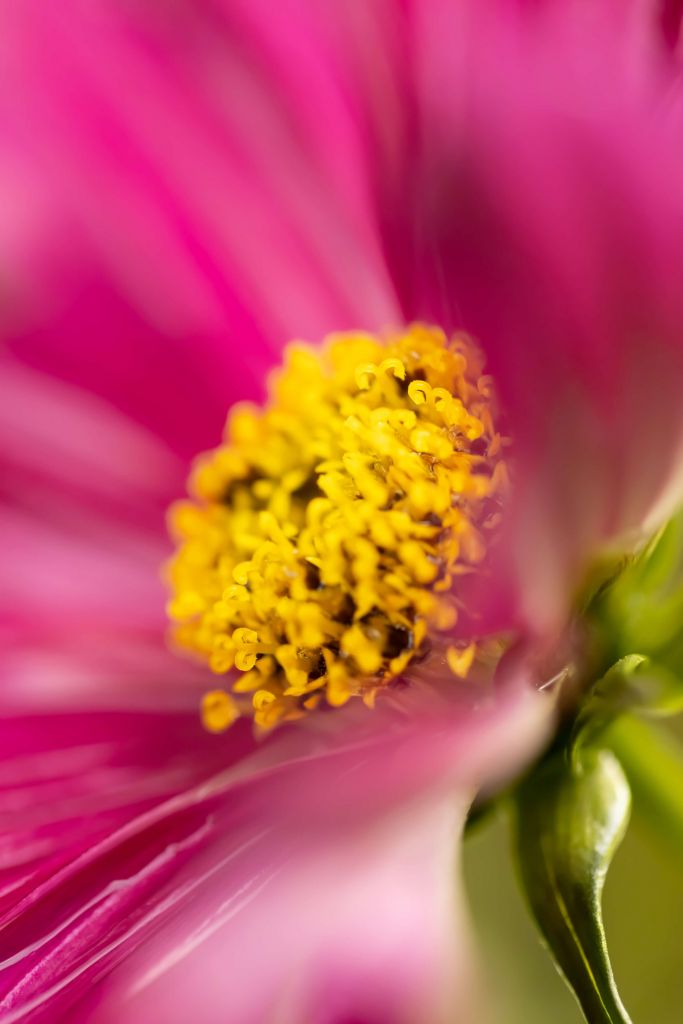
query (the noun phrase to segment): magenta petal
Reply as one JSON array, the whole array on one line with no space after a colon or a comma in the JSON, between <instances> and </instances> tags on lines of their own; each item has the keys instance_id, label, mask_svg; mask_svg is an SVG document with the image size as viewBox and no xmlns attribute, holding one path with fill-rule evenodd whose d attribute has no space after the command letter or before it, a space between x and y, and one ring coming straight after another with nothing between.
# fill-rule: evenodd
<instances>
[{"instance_id":1,"label":"magenta petal","mask_svg":"<svg viewBox=\"0 0 683 1024\"><path fill-rule=\"evenodd\" d=\"M184 467L160 442L104 402L6 359L0 381L0 467L4 502L0 506L0 525L3 572L0 581L0 615L5 653L3 668L3 699L6 705L18 702L24 707L39 697L59 704L89 693L87 700L117 706L136 698L157 703L162 691L174 702L173 681L195 677L193 669L167 653L165 642L164 591L159 573L169 550L164 527L165 507L181 487Z\"/></svg>"},{"instance_id":2,"label":"magenta petal","mask_svg":"<svg viewBox=\"0 0 683 1024\"><path fill-rule=\"evenodd\" d=\"M103 525L131 532L161 534L166 507L186 481L187 463L174 455L163 441L107 402L59 380L33 370L15 359L3 358L0 376L0 465L4 494L25 512L65 529L94 536Z\"/></svg>"},{"instance_id":3,"label":"magenta petal","mask_svg":"<svg viewBox=\"0 0 683 1024\"><path fill-rule=\"evenodd\" d=\"M656 11L659 15L660 20L659 23L663 38L672 51L676 52L681 40L681 29L683 21L683 3L679 0L662 0L664 1L656 5Z\"/></svg>"},{"instance_id":4,"label":"magenta petal","mask_svg":"<svg viewBox=\"0 0 683 1024\"><path fill-rule=\"evenodd\" d=\"M164 537L166 506L182 487L185 466L155 437L101 400L5 358L0 379L0 465L3 501L0 511L4 571L0 585L0 610L4 624L24 625L36 634L47 629L58 635L116 625L135 631L162 627L164 594L159 578L161 564L170 546Z\"/></svg>"},{"instance_id":5,"label":"magenta petal","mask_svg":"<svg viewBox=\"0 0 683 1024\"><path fill-rule=\"evenodd\" d=\"M633 18L636 5L486 2L417 4L414 25L417 132L404 135L405 175L385 201L388 255L401 286L407 316L419 315L471 331L482 342L509 414L517 482L508 540L525 614L536 629L556 621L596 546L640 528L673 485L681 496L678 470L683 442L683 406L679 399L683 368L683 237L680 227L683 204L683 145L668 108L672 73L653 41L652 24Z\"/></svg>"},{"instance_id":6,"label":"magenta petal","mask_svg":"<svg viewBox=\"0 0 683 1024\"><path fill-rule=\"evenodd\" d=\"M195 894L194 905L146 946L129 978L121 971L122 985L103 986L101 1010L94 1020L141 1022L151 1020L155 1014L168 1021L181 1022L192 1009L207 1024L219 1024L228 1015L237 1024L275 1019L292 1024L302 1020L323 1024L351 1021L386 1023L470 1021L469 951L455 879L456 847L465 811L462 800L451 800L373 825L306 836L306 844L268 831L236 850L233 843L208 891Z\"/></svg>"},{"instance_id":7,"label":"magenta petal","mask_svg":"<svg viewBox=\"0 0 683 1024\"><path fill-rule=\"evenodd\" d=\"M3 1016L11 1020L15 1009L21 1019L34 1019L32 1001L41 1002L47 991L67 989L66 1007L80 987L88 959L115 939L115 927L126 912L133 920L147 891L158 889L203 837L205 828L191 810L155 826L153 809L244 754L252 746L248 731L234 731L229 745L204 733L195 715L110 713L5 719L0 725L2 752L0 759L0 927L3 962L0 970ZM51 1003L41 1019L56 1020L62 1006L59 999ZM159 848L150 860L138 833ZM143 822L152 814L147 832L142 824L131 831L130 822ZM173 824L176 846L165 847Z\"/></svg>"},{"instance_id":8,"label":"magenta petal","mask_svg":"<svg viewBox=\"0 0 683 1024\"><path fill-rule=\"evenodd\" d=\"M417 1020L427 1006L437 1021L445 999L467 1000L461 983L467 957L452 874L456 840L469 793L484 780L516 768L542 738L543 704L514 698L486 711L442 706L414 716L385 707L368 731L355 733L343 716L330 733L285 731L231 770L192 788L192 775L201 780L221 747L234 759L240 734L197 745L182 718L166 732L162 717L84 719L85 738L76 719L50 719L47 736L39 720L18 723L6 773L14 811L1 946L6 958L0 978L0 1004L14 1020L91 1019L96 1004L104 1020L187 1020L196 1007L207 1022L223 1020L228 1005L235 1024L266 1019L278 1009L286 1020ZM40 780L34 779L41 760L28 760L28 779L17 754L34 740L40 748L58 747ZM154 739L146 755L142 733Z\"/></svg>"},{"instance_id":9,"label":"magenta petal","mask_svg":"<svg viewBox=\"0 0 683 1024\"><path fill-rule=\"evenodd\" d=\"M330 37L332 30L312 4L297 4L297 15L281 16L268 3L177 3L161 12L148 5L89 5L69 0L48 11L31 2L3 11L1 123L14 176L6 183L8 195L24 198L25 182L35 182L41 205L6 235L6 331L25 360L104 395L188 454L213 441L229 401L259 392L265 370L280 346L293 335L317 339L330 330L394 319L396 310L374 227L362 149Z\"/></svg>"},{"instance_id":10,"label":"magenta petal","mask_svg":"<svg viewBox=\"0 0 683 1024\"><path fill-rule=\"evenodd\" d=\"M5 717L0 722L0 831L2 835L0 863L0 910L4 926L42 901L62 877L76 874L98 844L142 811L191 786L251 747L245 731L237 729L229 746L204 732L195 714L109 712Z\"/></svg>"},{"instance_id":11,"label":"magenta petal","mask_svg":"<svg viewBox=\"0 0 683 1024\"><path fill-rule=\"evenodd\" d=\"M196 706L199 692L207 688L208 671L170 653L165 640L164 594L159 567L168 553L160 540L93 519L81 535L73 535L75 524L82 523L80 510L73 521L57 526L32 515L0 508L3 572L0 582L0 634L3 644L2 707L58 706L103 707L160 706Z\"/></svg>"}]
</instances>

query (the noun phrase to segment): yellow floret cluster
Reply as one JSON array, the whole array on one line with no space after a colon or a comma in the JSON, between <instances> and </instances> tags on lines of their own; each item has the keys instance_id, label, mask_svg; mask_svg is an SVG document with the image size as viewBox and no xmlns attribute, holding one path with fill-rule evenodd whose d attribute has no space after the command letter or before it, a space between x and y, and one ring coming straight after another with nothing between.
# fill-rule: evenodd
<instances>
[{"instance_id":1,"label":"yellow floret cluster","mask_svg":"<svg viewBox=\"0 0 683 1024\"><path fill-rule=\"evenodd\" d=\"M466 337L447 338L439 330L415 324L399 334L382 339L358 333L333 336L316 348L296 343L286 349L283 367L272 374L266 407L239 405L230 413L222 446L199 459L190 483L191 498L172 507L169 523L178 547L168 569L175 642L206 660L215 673L227 675L227 685L206 695L202 710L207 729L222 730L241 714L250 714L263 729L302 716L319 705L339 706L358 695L371 707L379 691L405 675L410 663L424 658L435 639L441 642L454 675L466 676L475 653L475 645L447 643L458 616L458 576L472 571L485 558L488 535L498 521L506 483L503 442L496 430L491 380L483 374L481 356Z\"/></svg>"}]
</instances>

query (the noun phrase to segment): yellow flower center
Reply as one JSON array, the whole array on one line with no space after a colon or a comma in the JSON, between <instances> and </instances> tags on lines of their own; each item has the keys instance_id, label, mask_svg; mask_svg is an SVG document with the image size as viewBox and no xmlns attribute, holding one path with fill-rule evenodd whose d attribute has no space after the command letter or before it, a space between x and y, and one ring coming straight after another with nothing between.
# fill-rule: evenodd
<instances>
[{"instance_id":1,"label":"yellow flower center","mask_svg":"<svg viewBox=\"0 0 683 1024\"><path fill-rule=\"evenodd\" d=\"M498 522L507 479L490 377L483 375L481 354L465 336L448 339L439 330L417 324L383 340L359 333L332 336L318 349L295 343L286 349L283 367L272 374L266 407L236 406L229 415L224 444L199 460L191 481L192 500L175 504L170 513L171 531L179 544L168 571L172 595L169 605L176 643L206 660L216 674L230 673L231 685L205 695L203 716L206 727L219 732L242 714L251 714L262 729L301 716L322 703L337 707L358 696L372 707L378 692L395 682L437 642L453 675L466 677L476 652L474 642L449 643L458 615L458 577L473 571L486 556L487 538Z\"/></svg>"}]
</instances>

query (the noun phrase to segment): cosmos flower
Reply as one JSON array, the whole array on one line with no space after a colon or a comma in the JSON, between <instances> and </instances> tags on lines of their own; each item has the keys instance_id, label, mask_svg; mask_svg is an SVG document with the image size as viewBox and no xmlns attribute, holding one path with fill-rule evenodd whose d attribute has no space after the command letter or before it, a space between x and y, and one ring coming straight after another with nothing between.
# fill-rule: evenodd
<instances>
[{"instance_id":1,"label":"cosmos flower","mask_svg":"<svg viewBox=\"0 0 683 1024\"><path fill-rule=\"evenodd\" d=\"M607 545L631 542L658 522L680 494L683 238L675 4L661 17L646 5L483 2L370 5L244 2L26 3L2 6L0 115L3 154L2 307L3 613L2 850L0 1003L6 1020L392 1022L477 1019L469 987L469 947L455 872L458 840L474 792L494 788L537 754L550 725L552 701L534 690L549 679L548 651L564 650L573 600L592 559ZM192 497L170 512L177 551L166 542L165 510L184 495L189 461L212 448L193 475ZM176 649L168 647L161 570L166 564ZM504 643L515 656L496 667Z\"/></svg>"}]
</instances>

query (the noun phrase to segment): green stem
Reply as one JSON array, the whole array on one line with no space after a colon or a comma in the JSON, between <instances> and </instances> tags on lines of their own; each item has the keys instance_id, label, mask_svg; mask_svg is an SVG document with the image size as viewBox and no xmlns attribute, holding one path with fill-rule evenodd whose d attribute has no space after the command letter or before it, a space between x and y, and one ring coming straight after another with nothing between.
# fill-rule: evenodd
<instances>
[{"instance_id":1,"label":"green stem","mask_svg":"<svg viewBox=\"0 0 683 1024\"><path fill-rule=\"evenodd\" d=\"M634 810L665 846L679 858L683 855L683 752L672 735L641 719L624 714L606 731L605 740L619 760L629 781L632 792Z\"/></svg>"}]
</instances>

